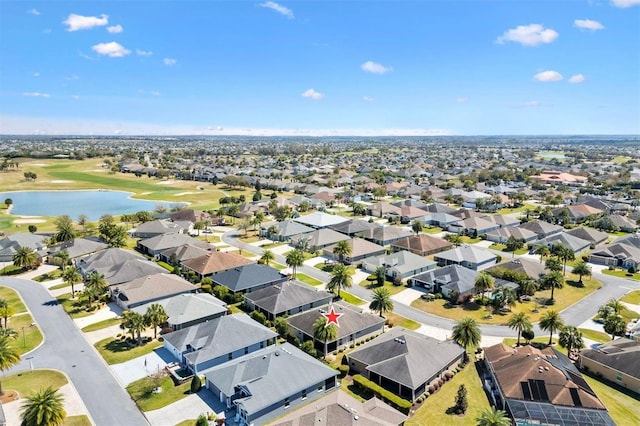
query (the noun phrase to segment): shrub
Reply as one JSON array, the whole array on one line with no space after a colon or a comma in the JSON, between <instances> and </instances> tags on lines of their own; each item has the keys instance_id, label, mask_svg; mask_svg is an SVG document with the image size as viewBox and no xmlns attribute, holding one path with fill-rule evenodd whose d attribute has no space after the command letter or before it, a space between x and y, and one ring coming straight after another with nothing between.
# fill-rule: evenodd
<instances>
[{"instance_id":1,"label":"shrub","mask_svg":"<svg viewBox=\"0 0 640 426\"><path fill-rule=\"evenodd\" d=\"M191 388L191 393L195 393L199 392L202 387L202 382L199 376L198 374L194 375L191 381L190 390Z\"/></svg>"},{"instance_id":2,"label":"shrub","mask_svg":"<svg viewBox=\"0 0 640 426\"><path fill-rule=\"evenodd\" d=\"M345 365L341 365L337 368L338 370L341 378L345 377L349 372L349 366Z\"/></svg>"},{"instance_id":3,"label":"shrub","mask_svg":"<svg viewBox=\"0 0 640 426\"><path fill-rule=\"evenodd\" d=\"M405 414L408 414L412 404L411 402L397 396L359 374L352 377L354 384L360 388L371 391L374 395Z\"/></svg>"},{"instance_id":4,"label":"shrub","mask_svg":"<svg viewBox=\"0 0 640 426\"><path fill-rule=\"evenodd\" d=\"M632 274L633 274L637 272L636 268L634 267L636 266L631 265L630 267L629 265L628 272Z\"/></svg>"},{"instance_id":5,"label":"shrub","mask_svg":"<svg viewBox=\"0 0 640 426\"><path fill-rule=\"evenodd\" d=\"M197 418L195 425L196 426L208 426L208 420L206 416L202 414Z\"/></svg>"},{"instance_id":6,"label":"shrub","mask_svg":"<svg viewBox=\"0 0 640 426\"><path fill-rule=\"evenodd\" d=\"M453 376L453 373L451 371L447 371L444 373L444 377L446 381L450 380Z\"/></svg>"},{"instance_id":7,"label":"shrub","mask_svg":"<svg viewBox=\"0 0 640 426\"><path fill-rule=\"evenodd\" d=\"M265 315L261 312L254 310L250 315L252 319L258 322L264 326L267 320Z\"/></svg>"}]
</instances>

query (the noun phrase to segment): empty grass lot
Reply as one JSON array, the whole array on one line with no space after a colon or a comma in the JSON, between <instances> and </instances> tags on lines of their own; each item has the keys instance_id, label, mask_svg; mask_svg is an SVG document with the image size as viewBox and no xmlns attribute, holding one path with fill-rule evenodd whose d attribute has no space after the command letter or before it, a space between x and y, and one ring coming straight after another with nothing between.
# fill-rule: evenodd
<instances>
[{"instance_id":1,"label":"empty grass lot","mask_svg":"<svg viewBox=\"0 0 640 426\"><path fill-rule=\"evenodd\" d=\"M158 383L163 390L158 393L152 393L155 385L153 379L148 377L138 380L130 384L126 389L138 406L143 411L152 411L166 406L188 396L190 392L190 381L175 387L173 380L170 377L166 376L160 379Z\"/></svg>"},{"instance_id":2,"label":"empty grass lot","mask_svg":"<svg viewBox=\"0 0 640 426\"><path fill-rule=\"evenodd\" d=\"M19 334L13 342L13 346L19 351L20 355L22 355L36 348L44 340L41 332L37 325L31 326L33 319L30 314L24 312L23 314L15 315L10 318L7 325ZM24 336L23 333L23 328L24 330Z\"/></svg>"},{"instance_id":3,"label":"empty grass lot","mask_svg":"<svg viewBox=\"0 0 640 426\"><path fill-rule=\"evenodd\" d=\"M116 364L128 361L137 357L145 355L151 352L162 345L162 343L158 341L154 341L138 346L131 346L125 341L114 338L108 338L97 342L94 346L103 357L108 364Z\"/></svg>"}]
</instances>

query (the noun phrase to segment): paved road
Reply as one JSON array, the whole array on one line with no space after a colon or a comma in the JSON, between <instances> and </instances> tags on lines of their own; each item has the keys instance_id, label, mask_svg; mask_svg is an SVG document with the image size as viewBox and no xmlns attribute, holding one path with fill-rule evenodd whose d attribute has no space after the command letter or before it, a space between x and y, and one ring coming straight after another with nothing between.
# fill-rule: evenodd
<instances>
[{"instance_id":1,"label":"paved road","mask_svg":"<svg viewBox=\"0 0 640 426\"><path fill-rule=\"evenodd\" d=\"M603 283L601 288L563 311L562 316L567 324L577 326L593 317L597 312L598 308L612 298L619 298L629 291L634 290L640 290L640 282L597 273L592 276ZM455 321L427 313L403 304L396 303L394 309L395 313L423 324L451 331ZM236 237L237 230L231 230L222 235L222 240L227 244L259 255L263 254L263 249L240 241ZM501 337L514 337L514 331L507 326L493 325L480 325L482 335ZM329 274L314 267L304 265L298 268L300 272L325 282L329 281ZM366 301L371 301L371 290L355 285L347 291ZM285 256L275 254L276 263L286 264ZM539 336L545 333L535 323L534 328L535 334Z\"/></svg>"},{"instance_id":2,"label":"paved road","mask_svg":"<svg viewBox=\"0 0 640 426\"><path fill-rule=\"evenodd\" d=\"M12 288L19 292L45 337L44 343L22 359L21 363L6 372L10 374L30 369L54 369L61 370L69 376L86 406L96 426L118 426L122 425L133 426L149 424L130 397L113 376L104 361L94 348L90 346L71 319L44 287L29 280L14 278L0 278L0 285Z\"/></svg>"}]
</instances>

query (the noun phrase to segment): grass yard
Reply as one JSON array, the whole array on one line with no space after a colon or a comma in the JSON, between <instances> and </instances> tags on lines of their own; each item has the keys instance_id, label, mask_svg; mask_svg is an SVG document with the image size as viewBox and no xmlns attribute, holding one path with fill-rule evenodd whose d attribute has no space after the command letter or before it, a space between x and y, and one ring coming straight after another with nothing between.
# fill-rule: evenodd
<instances>
[{"instance_id":1,"label":"grass yard","mask_svg":"<svg viewBox=\"0 0 640 426\"><path fill-rule=\"evenodd\" d=\"M482 240L480 237L473 238L468 236L461 236L461 243L464 244L473 244L477 243Z\"/></svg>"},{"instance_id":2,"label":"grass yard","mask_svg":"<svg viewBox=\"0 0 640 426\"><path fill-rule=\"evenodd\" d=\"M23 313L24 312L28 312L20 297L18 293L12 289L7 287L0 287L0 299L6 300L9 306L13 307L15 314Z\"/></svg>"},{"instance_id":3,"label":"grass yard","mask_svg":"<svg viewBox=\"0 0 640 426\"><path fill-rule=\"evenodd\" d=\"M391 324L395 327L401 327L406 328L412 330L416 330L420 327L420 323L396 314L392 312L384 313L384 316L390 324Z\"/></svg>"},{"instance_id":4,"label":"grass yard","mask_svg":"<svg viewBox=\"0 0 640 426\"><path fill-rule=\"evenodd\" d=\"M10 317L7 325L18 333L18 335L13 344L19 352L21 356L37 347L43 340L43 336L37 325L31 326L33 319L31 315L27 313L24 313Z\"/></svg>"},{"instance_id":5,"label":"grass yard","mask_svg":"<svg viewBox=\"0 0 640 426\"><path fill-rule=\"evenodd\" d=\"M323 282L307 275L302 273L297 272L299 273L296 273L296 278L297 280L310 285L315 286L319 286L319 285L323 284Z\"/></svg>"},{"instance_id":6,"label":"grass yard","mask_svg":"<svg viewBox=\"0 0 640 426\"><path fill-rule=\"evenodd\" d=\"M414 425L418 426L427 425L476 425L476 419L482 411L490 406L488 400L482 387L480 378L474 364L471 363L466 366L464 370L456 375L437 392L433 395L429 396L419 409L415 413L411 418L407 420L406 425ZM465 415L461 416L446 414L447 409L453 406L456 394L460 384L464 384L468 393L468 409Z\"/></svg>"},{"instance_id":7,"label":"grass yard","mask_svg":"<svg viewBox=\"0 0 640 426\"><path fill-rule=\"evenodd\" d=\"M640 290L636 290L629 293L620 299L620 301L632 304L639 305L640 305Z\"/></svg>"},{"instance_id":8,"label":"grass yard","mask_svg":"<svg viewBox=\"0 0 640 426\"><path fill-rule=\"evenodd\" d=\"M353 304L358 306L366 303L366 301L362 299L361 299L354 295L345 291L341 291L340 294L343 301Z\"/></svg>"},{"instance_id":9,"label":"grass yard","mask_svg":"<svg viewBox=\"0 0 640 426\"><path fill-rule=\"evenodd\" d=\"M111 318L92 324L88 325L81 329L82 332L91 332L99 330L116 325L118 325L122 322L120 317L115 318Z\"/></svg>"},{"instance_id":10,"label":"grass yard","mask_svg":"<svg viewBox=\"0 0 640 426\"><path fill-rule=\"evenodd\" d=\"M23 269L10 264L1 269L0 270L0 276L10 276L19 274L23 272Z\"/></svg>"},{"instance_id":11,"label":"grass yard","mask_svg":"<svg viewBox=\"0 0 640 426\"><path fill-rule=\"evenodd\" d=\"M605 343L611 340L611 338L608 334L598 331L589 329L579 328L579 330L582 334L583 338L589 339L595 341L599 343Z\"/></svg>"},{"instance_id":12,"label":"grass yard","mask_svg":"<svg viewBox=\"0 0 640 426\"><path fill-rule=\"evenodd\" d=\"M152 411L166 406L188 396L190 392L190 381L176 387L173 381L170 377L166 376L160 379L158 384L163 390L158 393L153 393L154 386L154 379L148 377L135 381L125 388L129 393L135 402L142 411Z\"/></svg>"},{"instance_id":13,"label":"grass yard","mask_svg":"<svg viewBox=\"0 0 640 426\"><path fill-rule=\"evenodd\" d=\"M548 346L549 339L549 335L547 333L546 335L538 336L534 338L531 342L532 346L540 348ZM504 344L510 347L514 347L517 343L517 333L513 332L516 334L516 338L506 338L502 340ZM554 332L553 342L557 342L558 336L558 332ZM520 342L521 346L525 345L525 339L521 338ZM553 346L558 350L561 351L564 349L558 345Z\"/></svg>"},{"instance_id":14,"label":"grass yard","mask_svg":"<svg viewBox=\"0 0 640 426\"><path fill-rule=\"evenodd\" d=\"M69 287L71 287L72 286L68 283L64 282L60 284L58 284L47 288L50 290L55 290L64 288ZM77 293L77 290L76 291Z\"/></svg>"},{"instance_id":15,"label":"grass yard","mask_svg":"<svg viewBox=\"0 0 640 426\"><path fill-rule=\"evenodd\" d=\"M125 341L111 337L97 342L94 346L103 357L108 364L116 364L128 361L137 357L145 355L151 352L162 345L162 343L158 341L154 341L144 344L141 346L131 346Z\"/></svg>"},{"instance_id":16,"label":"grass yard","mask_svg":"<svg viewBox=\"0 0 640 426\"><path fill-rule=\"evenodd\" d=\"M623 269L610 270L608 269L603 269L602 272L603 274L608 275L615 276L615 277L631 279L636 280L640 280L640 273L635 273L630 275L629 276L627 271Z\"/></svg>"},{"instance_id":17,"label":"grass yard","mask_svg":"<svg viewBox=\"0 0 640 426\"><path fill-rule=\"evenodd\" d=\"M495 243L490 246L489 245L489 249L498 250L510 255L513 257L513 252L507 250L507 248L505 244ZM526 246L522 248L515 251L515 254L518 255L526 254L528 252L528 248Z\"/></svg>"},{"instance_id":18,"label":"grass yard","mask_svg":"<svg viewBox=\"0 0 640 426\"><path fill-rule=\"evenodd\" d=\"M56 298L66 312L73 318L79 318L88 316L93 314L98 307L97 301L93 303L93 311L87 311L88 304L84 297L76 297L75 299L71 299L71 293L67 293L60 295Z\"/></svg>"},{"instance_id":19,"label":"grass yard","mask_svg":"<svg viewBox=\"0 0 640 426\"><path fill-rule=\"evenodd\" d=\"M423 233L428 234L437 234L443 232L443 229L439 227L433 226L427 225L429 226L424 227L422 231Z\"/></svg>"},{"instance_id":20,"label":"grass yard","mask_svg":"<svg viewBox=\"0 0 640 426\"><path fill-rule=\"evenodd\" d=\"M278 270L283 270L287 268L285 267L287 266L272 262L268 265Z\"/></svg>"},{"instance_id":21,"label":"grass yard","mask_svg":"<svg viewBox=\"0 0 640 426\"><path fill-rule=\"evenodd\" d=\"M175 425L176 426L195 426L197 419L187 419Z\"/></svg>"},{"instance_id":22,"label":"grass yard","mask_svg":"<svg viewBox=\"0 0 640 426\"><path fill-rule=\"evenodd\" d=\"M37 282L41 282L48 281L60 278L61 276L62 271L59 269L57 269L52 271L35 277L35 278L32 279Z\"/></svg>"},{"instance_id":23,"label":"grass yard","mask_svg":"<svg viewBox=\"0 0 640 426\"><path fill-rule=\"evenodd\" d=\"M72 416L66 417L63 423L63 426L92 426L92 424L87 415L79 415L75 416Z\"/></svg>"},{"instance_id":24,"label":"grass yard","mask_svg":"<svg viewBox=\"0 0 640 426\"><path fill-rule=\"evenodd\" d=\"M252 235L247 235L249 236L245 236L238 238L241 242L247 243L251 243L256 242L260 240L260 237L256 235L250 236Z\"/></svg>"},{"instance_id":25,"label":"grass yard","mask_svg":"<svg viewBox=\"0 0 640 426\"><path fill-rule=\"evenodd\" d=\"M393 283L389 281L385 281L383 287L389 291L390 295L394 295L408 288L404 285L397 286L393 284ZM379 287L375 281L362 280L359 284L359 286L367 288L372 290Z\"/></svg>"},{"instance_id":26,"label":"grass yard","mask_svg":"<svg viewBox=\"0 0 640 426\"><path fill-rule=\"evenodd\" d=\"M561 311L596 290L602 284L593 278L583 279L584 287L577 287L577 276L567 272L567 277L573 285L567 284L561 289L556 289L554 294L555 304L551 306L544 305L544 301L550 298L551 290L537 291L534 297L539 303L534 300L522 303L518 302L511 312L503 313L493 313L491 317L486 316L492 311L487 311L485 306L481 306L473 303L451 306L445 299L438 299L429 302L421 299L416 299L411 306L432 314L456 320L468 316L483 324L497 324L504 325L511 314L518 312L525 312L533 323L538 322L543 313L549 309Z\"/></svg>"},{"instance_id":27,"label":"grass yard","mask_svg":"<svg viewBox=\"0 0 640 426\"><path fill-rule=\"evenodd\" d=\"M65 375L57 371L51 370L34 370L32 371L26 371L10 375L1 379L2 387L5 390L13 390L18 392L23 397L28 395L33 391L42 388L50 386L57 389L68 383L68 381Z\"/></svg>"},{"instance_id":28,"label":"grass yard","mask_svg":"<svg viewBox=\"0 0 640 426\"><path fill-rule=\"evenodd\" d=\"M583 376L589 385L607 408L612 419L619 425L636 425L640 424L640 398L633 396L629 393L620 391L604 382L590 376L583 374Z\"/></svg>"}]
</instances>

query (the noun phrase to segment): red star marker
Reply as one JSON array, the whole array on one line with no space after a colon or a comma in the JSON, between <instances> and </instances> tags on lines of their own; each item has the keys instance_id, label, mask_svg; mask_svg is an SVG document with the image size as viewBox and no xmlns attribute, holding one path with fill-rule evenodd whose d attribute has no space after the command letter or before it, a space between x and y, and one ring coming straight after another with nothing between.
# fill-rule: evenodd
<instances>
[{"instance_id":1,"label":"red star marker","mask_svg":"<svg viewBox=\"0 0 640 426\"><path fill-rule=\"evenodd\" d=\"M335 312L335 310L333 306L331 306L331 310L327 313L325 313L321 314L327 318L327 321L324 327L326 327L330 324L335 323L339 328L339 324L338 319L345 314Z\"/></svg>"}]
</instances>

